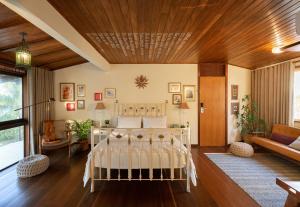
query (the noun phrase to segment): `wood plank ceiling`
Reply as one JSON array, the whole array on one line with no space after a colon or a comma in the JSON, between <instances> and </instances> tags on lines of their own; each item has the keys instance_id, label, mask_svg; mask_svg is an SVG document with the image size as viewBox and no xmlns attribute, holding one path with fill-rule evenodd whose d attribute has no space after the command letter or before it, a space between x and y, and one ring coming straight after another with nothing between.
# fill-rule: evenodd
<instances>
[{"instance_id":1,"label":"wood plank ceiling","mask_svg":"<svg viewBox=\"0 0 300 207\"><path fill-rule=\"evenodd\" d=\"M277 55L271 53L272 47L290 44L300 40L295 29L295 14L300 8L300 1L294 0L175 0L91 0L87 1L77 0L47 0L111 63L189 63L212 62L223 62L248 68L254 68L286 60L300 56L300 53L292 52L287 52Z\"/></svg>"},{"instance_id":2,"label":"wood plank ceiling","mask_svg":"<svg viewBox=\"0 0 300 207\"><path fill-rule=\"evenodd\" d=\"M2 4L0 4L0 63L9 66L15 66L15 49L19 46L21 39L20 32L25 32L28 34L26 40L29 44L30 50L32 54L32 65L52 70L67 67L73 65L82 63L87 62L86 60L56 40L51 37L47 34L39 29L29 22L12 11Z\"/></svg>"}]
</instances>

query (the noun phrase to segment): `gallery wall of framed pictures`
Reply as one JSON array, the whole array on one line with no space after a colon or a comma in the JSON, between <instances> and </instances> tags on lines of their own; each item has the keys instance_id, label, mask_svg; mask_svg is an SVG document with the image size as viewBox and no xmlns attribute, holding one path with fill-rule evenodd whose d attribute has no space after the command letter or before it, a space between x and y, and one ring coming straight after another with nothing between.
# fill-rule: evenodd
<instances>
[{"instance_id":1,"label":"gallery wall of framed pictures","mask_svg":"<svg viewBox=\"0 0 300 207\"><path fill-rule=\"evenodd\" d=\"M174 105L178 105L182 103L183 102L194 102L196 99L196 86L194 85L183 85L179 82L169 82L168 85L168 93L172 93L172 104Z\"/></svg>"},{"instance_id":2,"label":"gallery wall of framed pictures","mask_svg":"<svg viewBox=\"0 0 300 207\"><path fill-rule=\"evenodd\" d=\"M84 110L86 107L86 102L84 98L89 97L86 93L86 86L85 84L65 83L60 83L60 102L66 102L65 106L67 111L75 111L75 107L78 110ZM94 100L95 101L102 101L103 97L107 99L115 99L116 97L116 88L104 88L103 93L98 91L93 94Z\"/></svg>"},{"instance_id":3,"label":"gallery wall of framed pictures","mask_svg":"<svg viewBox=\"0 0 300 207\"><path fill-rule=\"evenodd\" d=\"M86 84L64 83L60 83L60 102L72 102L76 106L77 110L84 110L86 107L86 102L84 98L89 97L86 93ZM196 99L196 86L194 85L183 84L180 82L168 82L168 93L172 93L172 105L179 105L183 102L194 102ZM102 101L104 97L106 99L115 99L117 94L116 88L104 88L103 93L98 91L93 93L94 101ZM232 89L232 91L236 91L239 89ZM234 93L231 94L235 95ZM75 110L70 110L73 111Z\"/></svg>"},{"instance_id":4,"label":"gallery wall of framed pictures","mask_svg":"<svg viewBox=\"0 0 300 207\"><path fill-rule=\"evenodd\" d=\"M236 117L239 113L239 103L238 99L239 89L238 91L239 86L234 84L232 84L231 87L231 113L232 115L236 115Z\"/></svg>"}]
</instances>

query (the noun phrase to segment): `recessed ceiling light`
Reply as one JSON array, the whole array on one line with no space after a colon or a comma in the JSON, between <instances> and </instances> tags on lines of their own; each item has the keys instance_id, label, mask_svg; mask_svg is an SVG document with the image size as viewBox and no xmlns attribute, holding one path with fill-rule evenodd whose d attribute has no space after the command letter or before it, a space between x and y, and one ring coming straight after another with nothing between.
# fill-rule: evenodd
<instances>
[{"instance_id":1,"label":"recessed ceiling light","mask_svg":"<svg viewBox=\"0 0 300 207\"><path fill-rule=\"evenodd\" d=\"M272 49L272 53L277 54L281 53L284 51L280 48L282 47L275 47Z\"/></svg>"}]
</instances>

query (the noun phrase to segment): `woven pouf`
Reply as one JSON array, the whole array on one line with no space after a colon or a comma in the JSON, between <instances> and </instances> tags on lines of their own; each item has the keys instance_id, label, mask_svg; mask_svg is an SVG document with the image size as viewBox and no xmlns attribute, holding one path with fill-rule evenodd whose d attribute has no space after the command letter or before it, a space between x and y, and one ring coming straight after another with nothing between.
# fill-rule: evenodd
<instances>
[{"instance_id":1,"label":"woven pouf","mask_svg":"<svg viewBox=\"0 0 300 207\"><path fill-rule=\"evenodd\" d=\"M249 157L253 156L254 152L253 147L250 145L246 143L242 142L235 142L230 145L230 152L235 155L237 156L244 157Z\"/></svg>"},{"instance_id":2,"label":"woven pouf","mask_svg":"<svg viewBox=\"0 0 300 207\"><path fill-rule=\"evenodd\" d=\"M18 164L17 165L17 176L20 178L25 178L34 176L42 173L47 170L47 169L49 166L49 159L47 156L39 154L35 154L37 155L33 155L23 158L25 159L20 160Z\"/></svg>"}]
</instances>

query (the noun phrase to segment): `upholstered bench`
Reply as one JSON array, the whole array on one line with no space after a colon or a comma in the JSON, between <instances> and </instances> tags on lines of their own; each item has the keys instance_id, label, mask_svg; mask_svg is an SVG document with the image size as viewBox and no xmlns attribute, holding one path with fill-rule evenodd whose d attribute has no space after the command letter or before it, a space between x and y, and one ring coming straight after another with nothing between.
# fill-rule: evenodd
<instances>
[{"instance_id":1,"label":"upholstered bench","mask_svg":"<svg viewBox=\"0 0 300 207\"><path fill-rule=\"evenodd\" d=\"M47 156L39 154L35 154L37 155L33 155L23 158L25 159L20 160L18 164L17 165L17 176L20 178L25 178L34 176L42 173L47 170L47 169L49 166L49 159Z\"/></svg>"},{"instance_id":2,"label":"upholstered bench","mask_svg":"<svg viewBox=\"0 0 300 207\"><path fill-rule=\"evenodd\" d=\"M261 137L255 136L250 137L250 141L254 144L262 147L282 155L286 157L297 161L300 162L300 151L289 147L289 144L296 140L300 135L300 129L296 128L290 127L286 125L275 124L272 128L272 134L270 138Z\"/></svg>"},{"instance_id":3,"label":"upholstered bench","mask_svg":"<svg viewBox=\"0 0 300 207\"><path fill-rule=\"evenodd\" d=\"M231 144L229 150L231 153L237 156L244 157L249 157L253 156L254 152L253 147L250 145L246 143L242 142L235 142Z\"/></svg>"}]
</instances>

